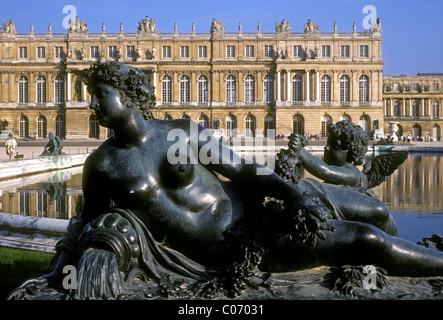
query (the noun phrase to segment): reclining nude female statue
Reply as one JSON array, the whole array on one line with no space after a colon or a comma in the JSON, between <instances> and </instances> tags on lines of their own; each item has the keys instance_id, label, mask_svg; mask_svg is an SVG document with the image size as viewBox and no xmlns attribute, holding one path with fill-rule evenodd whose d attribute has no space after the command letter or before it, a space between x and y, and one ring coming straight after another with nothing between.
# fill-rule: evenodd
<instances>
[{"instance_id":1,"label":"reclining nude female statue","mask_svg":"<svg viewBox=\"0 0 443 320\"><path fill-rule=\"evenodd\" d=\"M443 276L443 252L429 249L389 234L370 223L335 218L330 209L318 203L316 196L308 194L269 168L241 158L207 132L203 127L187 119L165 120L154 120L150 109L154 104L153 89L144 73L137 69L123 64L111 62L96 64L84 71L84 78L91 96L91 106L102 126L112 129L114 134L89 156L84 166L83 179L84 206L81 214L70 219L67 236L59 241L56 254L47 273L38 278L26 281L10 295L10 299L23 298L28 288L55 287L61 283L64 276L63 268L68 265L76 265L78 282L73 295L79 298L124 297L131 290L146 296L166 291L166 287L176 285L184 296L207 297L219 290L224 296L234 296L244 289L241 282L255 272L265 274L302 270L319 266L372 265L385 269L390 275L409 276Z\"/></svg>"}]
</instances>

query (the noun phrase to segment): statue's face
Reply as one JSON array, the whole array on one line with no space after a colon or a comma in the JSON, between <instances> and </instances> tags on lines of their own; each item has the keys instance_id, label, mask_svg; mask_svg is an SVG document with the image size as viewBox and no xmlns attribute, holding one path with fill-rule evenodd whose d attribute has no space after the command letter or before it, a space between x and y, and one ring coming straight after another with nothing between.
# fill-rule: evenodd
<instances>
[{"instance_id":1,"label":"statue's face","mask_svg":"<svg viewBox=\"0 0 443 320\"><path fill-rule=\"evenodd\" d=\"M345 145L343 141L338 139L334 139L330 137L329 136L326 147L324 149L324 160L327 164L332 165L340 166L346 164L347 162L347 158L348 150L345 149Z\"/></svg>"},{"instance_id":2,"label":"statue's face","mask_svg":"<svg viewBox=\"0 0 443 320\"><path fill-rule=\"evenodd\" d=\"M91 101L90 108L94 110L100 125L110 128L119 123L119 121L123 120L124 115L128 113L128 108L122 103L121 98L122 98L120 93L117 89L110 85L103 83L98 83L92 88L91 95Z\"/></svg>"}]
</instances>

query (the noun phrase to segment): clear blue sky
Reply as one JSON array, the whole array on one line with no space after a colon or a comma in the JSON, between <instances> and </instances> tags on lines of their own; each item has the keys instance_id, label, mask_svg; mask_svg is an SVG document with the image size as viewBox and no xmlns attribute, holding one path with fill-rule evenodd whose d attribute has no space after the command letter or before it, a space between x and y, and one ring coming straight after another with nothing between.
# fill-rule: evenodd
<instances>
[{"instance_id":1,"label":"clear blue sky","mask_svg":"<svg viewBox=\"0 0 443 320\"><path fill-rule=\"evenodd\" d=\"M240 20L244 32L256 32L259 20L262 32L274 32L275 24L285 18L291 25L293 32L303 32L303 25L309 19L319 23L319 30L325 32L333 32L333 22L337 21L338 31L351 32L353 22L356 22L357 31L364 31L364 18L372 12L363 13L363 8L369 4L375 7L377 16L381 18L383 43L384 74L389 75L409 74L414 75L420 72L443 72L443 0L335 0L213 0L87 0L0 0L0 24L13 18L18 33L28 33L32 21L35 33L46 33L50 21L53 33L66 32L62 22L71 12L63 13L63 8L68 5L73 5L78 16L88 24L89 32L101 32L101 24L105 23L107 32L119 32L120 22L123 22L125 32L136 32L138 23L147 16L154 18L159 32L173 32L176 21L178 32L191 32L194 21L196 32L209 32L212 19L216 18L224 23L227 32L237 32Z\"/></svg>"}]
</instances>

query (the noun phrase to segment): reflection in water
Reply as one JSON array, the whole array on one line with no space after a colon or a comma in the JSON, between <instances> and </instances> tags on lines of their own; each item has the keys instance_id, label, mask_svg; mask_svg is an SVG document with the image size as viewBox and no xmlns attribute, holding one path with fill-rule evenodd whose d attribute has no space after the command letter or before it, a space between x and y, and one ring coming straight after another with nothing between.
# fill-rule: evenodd
<instances>
[{"instance_id":1,"label":"reflection in water","mask_svg":"<svg viewBox=\"0 0 443 320\"><path fill-rule=\"evenodd\" d=\"M436 232L443 235L443 169L443 154L417 154L410 154L408 158L393 175L387 178L386 182L373 189L378 198L384 201L393 214L399 228L400 236L415 242ZM28 176L12 180L0 181L0 212L32 216L68 219L80 212L82 201L81 178L82 166L43 174ZM266 154L256 159L263 164L266 160ZM312 177L308 172L301 171L302 177ZM315 156L322 157L323 153L316 151ZM369 152L367 156L369 160L373 155Z\"/></svg>"}]
</instances>

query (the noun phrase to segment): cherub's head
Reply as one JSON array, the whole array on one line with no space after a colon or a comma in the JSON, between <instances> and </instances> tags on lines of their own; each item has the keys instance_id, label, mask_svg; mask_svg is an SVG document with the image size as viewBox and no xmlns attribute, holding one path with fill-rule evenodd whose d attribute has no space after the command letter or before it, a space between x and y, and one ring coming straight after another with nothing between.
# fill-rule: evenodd
<instances>
[{"instance_id":1,"label":"cherub's head","mask_svg":"<svg viewBox=\"0 0 443 320\"><path fill-rule=\"evenodd\" d=\"M330 124L328 127L328 145L339 145L342 150L348 150L347 154L346 161L355 165L360 165L364 162L364 158L367 151L368 147L369 138L366 132L362 127L351 122L346 120L337 122L336 124Z\"/></svg>"},{"instance_id":2,"label":"cherub's head","mask_svg":"<svg viewBox=\"0 0 443 320\"><path fill-rule=\"evenodd\" d=\"M122 63L112 62L107 62L103 63L96 63L89 68L83 70L82 75L83 80L86 84L90 93L94 89L94 85L98 83L103 83L111 86L118 90L122 97L122 102L128 107L132 107L138 109L146 120L152 120L153 118L150 108L155 106L155 98L154 89L147 76L140 70Z\"/></svg>"}]
</instances>

